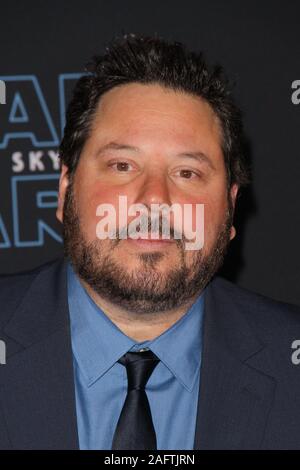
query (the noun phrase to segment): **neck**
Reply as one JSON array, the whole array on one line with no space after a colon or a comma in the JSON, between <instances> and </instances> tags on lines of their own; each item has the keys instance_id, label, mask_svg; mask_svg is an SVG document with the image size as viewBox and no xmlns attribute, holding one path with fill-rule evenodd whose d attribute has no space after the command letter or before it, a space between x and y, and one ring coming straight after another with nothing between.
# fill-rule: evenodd
<instances>
[{"instance_id":1,"label":"neck","mask_svg":"<svg viewBox=\"0 0 300 470\"><path fill-rule=\"evenodd\" d=\"M162 334L180 319L188 310L192 306L199 294L199 293L178 308L161 312L148 312L146 315L142 313L133 313L105 299L95 292L86 282L81 279L80 281L90 296L96 304L117 327L126 335L135 341L140 342L153 339Z\"/></svg>"}]
</instances>

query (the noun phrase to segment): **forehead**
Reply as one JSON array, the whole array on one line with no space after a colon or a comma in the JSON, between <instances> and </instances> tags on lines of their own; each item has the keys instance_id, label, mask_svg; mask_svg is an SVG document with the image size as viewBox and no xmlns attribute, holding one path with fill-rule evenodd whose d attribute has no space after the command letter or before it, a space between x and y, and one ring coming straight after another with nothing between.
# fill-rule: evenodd
<instances>
[{"instance_id":1,"label":"forehead","mask_svg":"<svg viewBox=\"0 0 300 470\"><path fill-rule=\"evenodd\" d=\"M221 143L221 128L218 119L211 106L200 97L180 91L175 91L157 84L149 84L131 83L115 87L104 94L99 101L92 125L90 138L103 141L107 138L134 139L136 144L167 145L169 149L174 146L174 149L180 147L202 146L204 150L210 153L220 151Z\"/></svg>"}]
</instances>

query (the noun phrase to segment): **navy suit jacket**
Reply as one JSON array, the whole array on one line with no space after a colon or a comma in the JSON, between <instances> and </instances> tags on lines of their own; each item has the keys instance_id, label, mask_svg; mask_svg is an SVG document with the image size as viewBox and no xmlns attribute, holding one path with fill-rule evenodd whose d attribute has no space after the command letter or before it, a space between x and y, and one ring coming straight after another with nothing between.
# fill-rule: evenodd
<instances>
[{"instance_id":1,"label":"navy suit jacket","mask_svg":"<svg viewBox=\"0 0 300 470\"><path fill-rule=\"evenodd\" d=\"M194 449L300 449L300 365L292 364L292 341L300 338L300 307L275 301L241 288L217 276L208 284L205 297L203 351ZM0 277L0 339L5 341L7 350L6 365L0 365L0 449L79 449L77 428L70 328L67 292L66 261L62 258L26 273Z\"/></svg>"}]
</instances>

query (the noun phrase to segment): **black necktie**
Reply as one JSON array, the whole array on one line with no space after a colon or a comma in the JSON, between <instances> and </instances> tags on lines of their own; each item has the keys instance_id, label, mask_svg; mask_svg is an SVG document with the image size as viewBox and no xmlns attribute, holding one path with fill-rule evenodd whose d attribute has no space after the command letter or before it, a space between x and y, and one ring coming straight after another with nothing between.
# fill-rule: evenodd
<instances>
[{"instance_id":1,"label":"black necktie","mask_svg":"<svg viewBox=\"0 0 300 470\"><path fill-rule=\"evenodd\" d=\"M127 371L128 384L127 395L116 428L113 439L112 450L155 450L157 447L155 430L153 424L149 402L145 391L145 387L149 378L160 359L150 350L142 352L127 352L118 362L125 366Z\"/></svg>"}]
</instances>

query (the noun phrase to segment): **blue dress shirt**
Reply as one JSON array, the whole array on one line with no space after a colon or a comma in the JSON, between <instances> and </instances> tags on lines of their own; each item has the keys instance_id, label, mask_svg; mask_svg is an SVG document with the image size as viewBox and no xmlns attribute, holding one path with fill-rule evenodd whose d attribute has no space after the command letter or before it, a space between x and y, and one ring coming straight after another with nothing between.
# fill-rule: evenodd
<instances>
[{"instance_id":1,"label":"blue dress shirt","mask_svg":"<svg viewBox=\"0 0 300 470\"><path fill-rule=\"evenodd\" d=\"M161 359L149 379L145 389L149 400L153 422L156 432L158 450L192 450L194 445L200 374L202 337L202 323L204 299L204 291L197 299L190 309L170 328L154 339L138 343L123 333L94 302L69 264L68 269L68 296L71 326L71 333L74 369L78 433L80 449L111 449L113 436L127 393L127 369L116 361L128 351L136 351L142 348L149 348Z\"/></svg>"}]
</instances>

